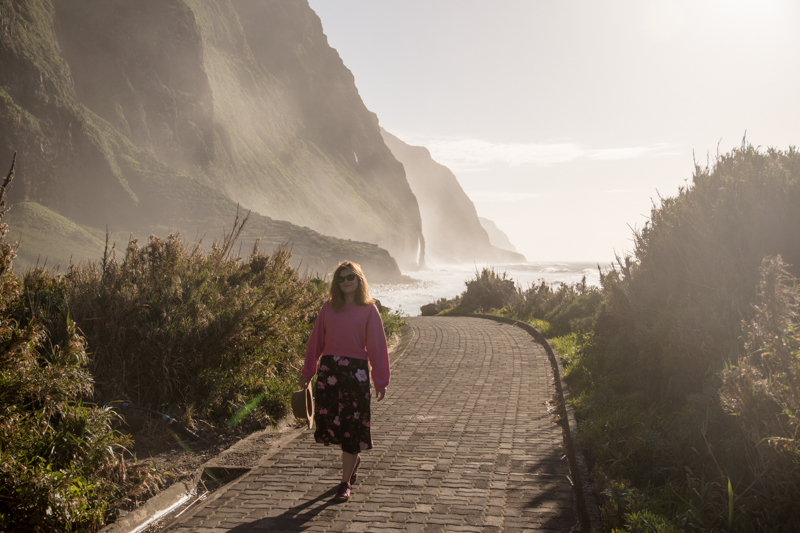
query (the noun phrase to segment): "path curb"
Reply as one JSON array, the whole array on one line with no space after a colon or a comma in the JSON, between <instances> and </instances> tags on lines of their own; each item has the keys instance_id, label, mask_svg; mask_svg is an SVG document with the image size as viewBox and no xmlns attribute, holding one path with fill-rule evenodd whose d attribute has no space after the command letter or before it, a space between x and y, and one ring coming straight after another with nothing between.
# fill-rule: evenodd
<instances>
[{"instance_id":1,"label":"path curb","mask_svg":"<svg viewBox=\"0 0 800 533\"><path fill-rule=\"evenodd\" d=\"M233 451L244 442L259 435L263 432L254 432L231 446L196 469L191 478L174 483L125 515L120 517L113 523L106 525L98 533L130 533L169 514L172 510L186 502L196 492L197 486L204 472L215 469L214 461L228 453ZM291 433L293 429L292 425L293 417L288 416L279 422L274 430L280 433ZM276 443L283 443L286 437L277 439ZM219 488L214 492L221 492L227 484ZM291 435L292 440L298 435Z\"/></svg>"},{"instance_id":2,"label":"path curb","mask_svg":"<svg viewBox=\"0 0 800 533\"><path fill-rule=\"evenodd\" d=\"M556 352L542 332L530 324L517 320L495 315L451 313L443 316L483 318L516 326L526 331L543 346L548 354L554 373L554 380L559 401L558 410L564 424L563 436L571 471L573 476L572 483L575 493L583 533L600 533L602 528L598 505L590 480L587 462L578 443L577 423L572 408L566 401L570 395L569 387L563 380L564 368Z\"/></svg>"},{"instance_id":3,"label":"path curb","mask_svg":"<svg viewBox=\"0 0 800 533\"><path fill-rule=\"evenodd\" d=\"M141 506L134 509L124 516L118 518L117 521L104 527L99 533L129 533L168 513L176 506L181 504L189 498L196 488L197 483L204 469L199 468L190 480L177 482L148 500Z\"/></svg>"}]
</instances>

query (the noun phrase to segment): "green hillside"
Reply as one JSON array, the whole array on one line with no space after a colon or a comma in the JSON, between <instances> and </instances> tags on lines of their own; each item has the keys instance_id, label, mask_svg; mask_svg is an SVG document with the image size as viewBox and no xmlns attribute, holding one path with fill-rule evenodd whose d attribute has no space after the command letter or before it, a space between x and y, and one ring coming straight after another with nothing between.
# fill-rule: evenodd
<instances>
[{"instance_id":1,"label":"green hillside","mask_svg":"<svg viewBox=\"0 0 800 533\"><path fill-rule=\"evenodd\" d=\"M322 235L308 228L301 228L286 222L276 221L251 213L239 240L240 245L237 251L241 256L247 256L258 239L260 249L269 253L282 246L288 248L293 255L291 265L310 275L324 275L346 258L356 258L375 282L396 282L404 280L388 252L368 243L342 240ZM101 261L104 253L106 236L104 231L78 224L35 202L23 202L12 207L4 218L9 228L8 239L19 242L15 264L15 270L22 273L37 265L44 267L60 266L62 271L71 263L77 264ZM205 225L181 234L184 241L193 242L199 240L208 248L215 241L221 241L225 233L230 231L236 218L236 206L229 201L214 218L194 222ZM140 227L138 232L117 231L109 234L109 243L122 255L131 236L144 243L150 235L165 236L176 231L176 226L154 224ZM242 211L240 217L248 215Z\"/></svg>"},{"instance_id":2,"label":"green hillside","mask_svg":"<svg viewBox=\"0 0 800 533\"><path fill-rule=\"evenodd\" d=\"M10 227L9 238L19 242L15 264L16 269L22 271L38 263L42 266L68 265L71 260L75 262L85 259L97 260L102 258L105 237L102 232L79 225L51 210L34 202L24 202L14 206L4 218ZM41 255L44 251L47 255Z\"/></svg>"}]
</instances>

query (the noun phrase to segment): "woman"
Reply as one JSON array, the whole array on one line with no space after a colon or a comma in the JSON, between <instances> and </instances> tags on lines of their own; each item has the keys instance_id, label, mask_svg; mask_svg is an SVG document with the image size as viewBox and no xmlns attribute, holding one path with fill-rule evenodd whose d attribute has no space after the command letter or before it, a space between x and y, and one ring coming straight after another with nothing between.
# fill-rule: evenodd
<instances>
[{"instance_id":1,"label":"woman","mask_svg":"<svg viewBox=\"0 0 800 533\"><path fill-rule=\"evenodd\" d=\"M334 501L347 501L351 493L351 485L356 481L361 452L372 448L370 408L370 367L378 401L383 400L390 378L390 372L386 339L380 314L369 294L367 282L359 265L348 260L339 264L334 273L329 295L316 319L306 353L300 383L304 389L316 372L318 380L315 389L315 438L318 443L340 445L342 452L342 475L341 482L334 497Z\"/></svg>"}]
</instances>

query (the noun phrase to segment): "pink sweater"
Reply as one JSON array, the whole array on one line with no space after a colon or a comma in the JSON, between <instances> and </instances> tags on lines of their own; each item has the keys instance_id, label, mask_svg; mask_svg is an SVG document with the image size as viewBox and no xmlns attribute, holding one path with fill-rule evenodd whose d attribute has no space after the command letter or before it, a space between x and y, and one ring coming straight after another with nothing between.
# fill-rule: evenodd
<instances>
[{"instance_id":1,"label":"pink sweater","mask_svg":"<svg viewBox=\"0 0 800 533\"><path fill-rule=\"evenodd\" d=\"M310 380L316 373L318 360L323 355L337 355L369 361L373 383L377 391L384 391L390 382L390 371L387 344L381 318L376 306L372 304L363 306L354 304L348 305L336 312L326 300L316 320L308 343L302 377Z\"/></svg>"}]
</instances>

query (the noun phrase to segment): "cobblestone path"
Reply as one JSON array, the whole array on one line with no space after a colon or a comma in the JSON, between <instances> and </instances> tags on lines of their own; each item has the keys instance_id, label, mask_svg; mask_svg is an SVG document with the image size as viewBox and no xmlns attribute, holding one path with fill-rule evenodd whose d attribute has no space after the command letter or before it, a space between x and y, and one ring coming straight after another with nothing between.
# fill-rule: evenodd
<instances>
[{"instance_id":1,"label":"cobblestone path","mask_svg":"<svg viewBox=\"0 0 800 533\"><path fill-rule=\"evenodd\" d=\"M171 527L170 532L359 531L477 532L482 531L569 531L579 521L562 444L562 431L547 409L555 390L548 355L526 332L514 326L478 318L417 317L409 319L408 345L394 354L391 383L383 402L373 402L373 450L363 453L358 479L349 502L337 504L330 501L340 477L340 451L313 443L313 432L306 430L278 452L264 458L258 467L221 489Z\"/></svg>"}]
</instances>

